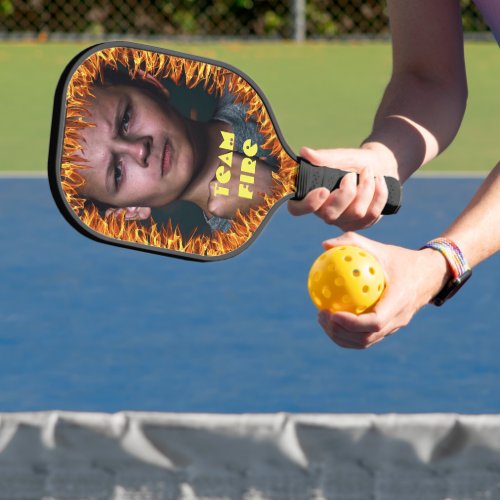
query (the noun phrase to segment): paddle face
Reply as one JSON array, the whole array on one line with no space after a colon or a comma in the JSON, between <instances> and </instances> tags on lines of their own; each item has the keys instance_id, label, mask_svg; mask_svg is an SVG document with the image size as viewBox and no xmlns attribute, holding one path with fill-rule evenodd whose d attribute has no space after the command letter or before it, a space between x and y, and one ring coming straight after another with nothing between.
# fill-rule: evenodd
<instances>
[{"instance_id":1,"label":"paddle face","mask_svg":"<svg viewBox=\"0 0 500 500\"><path fill-rule=\"evenodd\" d=\"M276 207L295 192L298 164L292 153L288 152L266 100L255 84L237 70L220 63L133 43L119 44L106 43L93 47L76 57L62 76L57 89L49 164L49 179L56 202L68 221L81 232L94 239L131 248L198 260L217 260L238 254L253 241Z\"/></svg>"}]
</instances>

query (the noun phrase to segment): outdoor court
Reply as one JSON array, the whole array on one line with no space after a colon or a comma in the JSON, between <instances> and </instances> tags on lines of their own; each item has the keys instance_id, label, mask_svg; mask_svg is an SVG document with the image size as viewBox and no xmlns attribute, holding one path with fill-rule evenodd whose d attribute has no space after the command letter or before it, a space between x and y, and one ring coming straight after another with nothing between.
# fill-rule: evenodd
<instances>
[{"instance_id":1,"label":"outdoor court","mask_svg":"<svg viewBox=\"0 0 500 500\"><path fill-rule=\"evenodd\" d=\"M306 284L309 267L321 250L320 241L340 233L313 216L294 218L282 206L252 246L238 257L217 263L195 263L98 244L79 234L62 218L52 200L46 178L5 178L0 179L0 237L2 254L0 296L0 410L5 411L27 411L51 409L112 412L123 410L198 412L422 412L497 413L500 409L498 354L500 350L498 306L500 262L499 255L475 268L473 278L456 298L441 308L430 306L421 311L410 326L375 347L364 352L341 349L331 342L316 323L316 311L308 296ZM381 223L364 233L377 240L416 248L439 233L455 216L482 180L478 177L414 178L405 187L403 208L397 216L385 217Z\"/></svg>"},{"instance_id":2,"label":"outdoor court","mask_svg":"<svg viewBox=\"0 0 500 500\"><path fill-rule=\"evenodd\" d=\"M190 262L96 243L82 236L63 219L51 197L46 174L53 97L58 78L70 59L93 42L6 42L1 44L0 204L0 499L115 500L172 499L319 500L480 500L500 498L500 313L500 254L477 266L469 283L445 307L424 307L407 327L367 351L343 350L330 341L316 321L317 312L307 293L308 268L322 251L321 241L341 233L314 216L292 217L282 205L253 244L234 259L212 263ZM293 151L302 147L356 147L370 130L374 113L390 73L391 48L385 41L327 43L314 41L299 45L290 42L158 43L171 49L225 61L245 71L265 92L284 136ZM498 47L492 42L467 42L465 48L469 88L468 110L453 146L405 184L401 211L362 233L382 242L417 248L440 233L460 212L498 159Z\"/></svg>"}]
</instances>

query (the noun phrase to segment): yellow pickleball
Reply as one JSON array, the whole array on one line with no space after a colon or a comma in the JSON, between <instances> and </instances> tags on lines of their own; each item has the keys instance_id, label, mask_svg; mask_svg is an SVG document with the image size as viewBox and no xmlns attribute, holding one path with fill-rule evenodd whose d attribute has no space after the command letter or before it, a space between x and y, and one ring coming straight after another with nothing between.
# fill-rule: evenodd
<instances>
[{"instance_id":1,"label":"yellow pickleball","mask_svg":"<svg viewBox=\"0 0 500 500\"><path fill-rule=\"evenodd\" d=\"M385 287L385 279L383 269L375 257L365 250L355 246L342 246L329 249L319 256L313 264L309 273L308 282L308 290L314 304L320 309L326 309L333 312L348 311L357 314L366 312L377 303Z\"/></svg>"}]
</instances>

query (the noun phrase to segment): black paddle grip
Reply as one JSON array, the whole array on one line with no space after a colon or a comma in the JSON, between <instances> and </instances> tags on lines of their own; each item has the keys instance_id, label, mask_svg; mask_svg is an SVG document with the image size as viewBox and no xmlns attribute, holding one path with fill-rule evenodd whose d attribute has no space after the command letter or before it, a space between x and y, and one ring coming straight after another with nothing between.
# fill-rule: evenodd
<instances>
[{"instance_id":1,"label":"black paddle grip","mask_svg":"<svg viewBox=\"0 0 500 500\"><path fill-rule=\"evenodd\" d=\"M306 160L299 157L299 169L297 183L297 190L293 200L301 200L311 191L319 187L325 187L332 191L338 188L343 177L350 172L324 166L314 166ZM382 212L383 215L396 214L401 205L402 191L400 183L396 178L384 176L388 190L388 200ZM357 182L359 182L359 175L357 175Z\"/></svg>"}]
</instances>

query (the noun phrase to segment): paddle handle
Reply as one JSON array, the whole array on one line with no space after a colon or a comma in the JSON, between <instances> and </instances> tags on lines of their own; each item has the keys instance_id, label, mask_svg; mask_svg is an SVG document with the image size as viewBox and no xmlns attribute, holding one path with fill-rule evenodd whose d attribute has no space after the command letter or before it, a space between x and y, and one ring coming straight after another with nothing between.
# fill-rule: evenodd
<instances>
[{"instance_id":1,"label":"paddle handle","mask_svg":"<svg viewBox=\"0 0 500 500\"><path fill-rule=\"evenodd\" d=\"M349 173L339 169L323 166L317 166L313 165L306 160L299 157L299 169L297 183L297 189L294 200L301 200L311 191L319 187L325 187L332 191L338 188L343 177ZM382 212L383 215L395 214L401 206L402 190L400 183L396 178L386 176L384 177L388 190L388 200ZM359 175L357 175L357 182L359 182Z\"/></svg>"}]
</instances>

